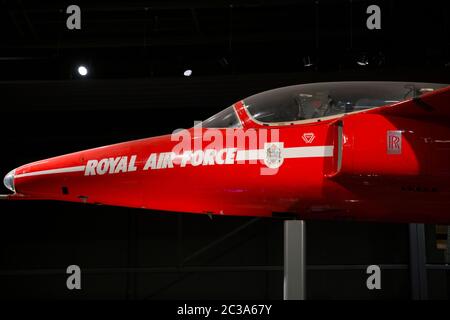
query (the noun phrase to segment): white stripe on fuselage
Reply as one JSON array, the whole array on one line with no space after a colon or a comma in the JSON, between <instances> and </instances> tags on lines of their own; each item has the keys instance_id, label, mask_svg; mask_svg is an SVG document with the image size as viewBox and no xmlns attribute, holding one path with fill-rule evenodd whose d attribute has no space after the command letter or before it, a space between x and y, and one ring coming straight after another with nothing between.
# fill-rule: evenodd
<instances>
[{"instance_id":1,"label":"white stripe on fuselage","mask_svg":"<svg viewBox=\"0 0 450 320\"><path fill-rule=\"evenodd\" d=\"M333 156L333 146L312 146L308 147L298 147L282 148L282 157L285 159L304 158L325 157L329 157ZM64 173L84 172L87 166L83 166L79 166L60 168L32 172L20 174L14 177L17 178ZM238 150L236 153L236 162L243 161L264 160L265 156L265 149L255 149L253 150Z\"/></svg>"},{"instance_id":2,"label":"white stripe on fuselage","mask_svg":"<svg viewBox=\"0 0 450 320\"><path fill-rule=\"evenodd\" d=\"M313 146L309 147L300 147L284 148L282 152L283 156L285 159L294 158L300 158L323 157L329 157L333 156L333 146Z\"/></svg>"},{"instance_id":3,"label":"white stripe on fuselage","mask_svg":"<svg viewBox=\"0 0 450 320\"><path fill-rule=\"evenodd\" d=\"M300 147L282 148L282 156L284 159L299 158L325 157L329 157L333 156L333 146L313 146L309 147ZM265 156L265 149L259 149L255 150L237 150L236 161L245 161L260 160L264 160Z\"/></svg>"},{"instance_id":4,"label":"white stripe on fuselage","mask_svg":"<svg viewBox=\"0 0 450 320\"><path fill-rule=\"evenodd\" d=\"M54 174L65 173L80 172L84 172L85 170L85 166L74 166L76 167L71 167L52 169L32 172L16 175L15 178L19 178L26 177L44 175Z\"/></svg>"}]
</instances>

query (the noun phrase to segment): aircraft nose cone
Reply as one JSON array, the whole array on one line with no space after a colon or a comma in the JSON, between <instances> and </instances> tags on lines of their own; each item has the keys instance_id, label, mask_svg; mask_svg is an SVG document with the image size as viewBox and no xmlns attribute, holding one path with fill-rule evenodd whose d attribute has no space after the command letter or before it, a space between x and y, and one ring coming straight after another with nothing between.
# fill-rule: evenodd
<instances>
[{"instance_id":1,"label":"aircraft nose cone","mask_svg":"<svg viewBox=\"0 0 450 320\"><path fill-rule=\"evenodd\" d=\"M15 170L12 170L5 176L3 182L6 188L10 190L11 191L15 192L14 177L15 179Z\"/></svg>"}]
</instances>

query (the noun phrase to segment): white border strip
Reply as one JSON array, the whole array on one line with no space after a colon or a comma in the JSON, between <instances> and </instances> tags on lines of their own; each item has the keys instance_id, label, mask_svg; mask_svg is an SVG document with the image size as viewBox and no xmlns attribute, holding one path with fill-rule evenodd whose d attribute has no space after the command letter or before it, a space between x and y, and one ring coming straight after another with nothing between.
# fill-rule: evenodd
<instances>
[{"instance_id":1,"label":"white border strip","mask_svg":"<svg viewBox=\"0 0 450 320\"><path fill-rule=\"evenodd\" d=\"M299 158L322 157L331 157L333 156L333 152L334 146L313 146L309 147L300 147L284 148L283 153L282 151L283 158L287 159L292 158Z\"/></svg>"},{"instance_id":2,"label":"white border strip","mask_svg":"<svg viewBox=\"0 0 450 320\"><path fill-rule=\"evenodd\" d=\"M85 166L77 166L73 167L70 167L54 169L39 171L21 174L15 176L14 178L19 178L33 176L45 175L63 173L81 172L85 171Z\"/></svg>"},{"instance_id":3,"label":"white border strip","mask_svg":"<svg viewBox=\"0 0 450 320\"><path fill-rule=\"evenodd\" d=\"M236 156L236 161L248 161L259 160L263 159L264 155L264 150L262 149L257 149L253 150L238 150Z\"/></svg>"},{"instance_id":4,"label":"white border strip","mask_svg":"<svg viewBox=\"0 0 450 320\"><path fill-rule=\"evenodd\" d=\"M334 146L331 145L325 146L296 147L286 148L282 148L282 156L284 159L299 158L325 157L332 157L333 155ZM264 160L265 158L265 149L257 149L255 150L237 150L236 161L241 161Z\"/></svg>"}]
</instances>

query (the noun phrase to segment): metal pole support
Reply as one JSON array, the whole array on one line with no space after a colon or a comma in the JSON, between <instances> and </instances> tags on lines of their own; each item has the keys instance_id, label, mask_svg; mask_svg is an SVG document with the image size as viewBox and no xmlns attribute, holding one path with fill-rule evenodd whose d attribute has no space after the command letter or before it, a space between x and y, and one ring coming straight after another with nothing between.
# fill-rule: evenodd
<instances>
[{"instance_id":1,"label":"metal pole support","mask_svg":"<svg viewBox=\"0 0 450 320\"><path fill-rule=\"evenodd\" d=\"M284 300L305 300L305 282L306 278L305 275L306 271L305 254L306 247L305 242L305 222L302 220L286 220L284 223Z\"/></svg>"},{"instance_id":2,"label":"metal pole support","mask_svg":"<svg viewBox=\"0 0 450 320\"><path fill-rule=\"evenodd\" d=\"M425 229L424 224L410 224L409 227L410 249L410 261L411 283L411 291L413 300L427 300L427 282L426 259Z\"/></svg>"},{"instance_id":3,"label":"metal pole support","mask_svg":"<svg viewBox=\"0 0 450 320\"><path fill-rule=\"evenodd\" d=\"M446 264L449 264L450 262L450 226L447 226L447 245L445 259Z\"/></svg>"}]
</instances>

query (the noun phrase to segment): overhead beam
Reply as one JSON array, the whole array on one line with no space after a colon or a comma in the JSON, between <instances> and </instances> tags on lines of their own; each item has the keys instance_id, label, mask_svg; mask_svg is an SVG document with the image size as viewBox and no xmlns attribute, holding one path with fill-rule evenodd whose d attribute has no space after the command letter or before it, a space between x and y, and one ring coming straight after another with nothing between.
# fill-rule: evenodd
<instances>
[{"instance_id":1,"label":"overhead beam","mask_svg":"<svg viewBox=\"0 0 450 320\"><path fill-rule=\"evenodd\" d=\"M11 21L14 26L14 28L17 32L19 36L23 38L25 35L24 31L18 23L15 15L14 10L12 10L7 6L6 1L7 0L2 0L2 2L3 6L7 13Z\"/></svg>"},{"instance_id":2,"label":"overhead beam","mask_svg":"<svg viewBox=\"0 0 450 320\"><path fill-rule=\"evenodd\" d=\"M25 10L24 8L21 0L17 0L17 2L21 10L21 14L23 17L34 40L36 41L39 39L37 35L37 33L30 19L28 14Z\"/></svg>"},{"instance_id":3,"label":"overhead beam","mask_svg":"<svg viewBox=\"0 0 450 320\"><path fill-rule=\"evenodd\" d=\"M108 48L139 47L143 47L142 37L142 33L135 32L134 38L131 30L130 32L122 35L118 34L112 39L97 37L88 38L88 35L82 39L78 38L74 39L66 39L62 44L55 41L42 41L39 43L24 43L19 45L7 44L3 45L3 48L22 48L26 49L31 48ZM240 42L249 43L262 43L290 41L290 42L301 41L306 45L310 44L314 46L314 38L312 34L304 32L303 33L295 32L258 32L242 34L237 33L233 35L233 43L236 44ZM229 42L229 35L224 34L211 37L206 37L200 34L191 34L193 35L167 36L161 35L157 37L153 36L146 45L155 47L162 46L169 46L214 45L222 45ZM337 37L343 33L338 30L321 33L323 37Z\"/></svg>"},{"instance_id":4,"label":"overhead beam","mask_svg":"<svg viewBox=\"0 0 450 320\"><path fill-rule=\"evenodd\" d=\"M201 34L201 31L198 17L197 12L195 8L192 8L190 9L192 18L194 23L195 29L198 34Z\"/></svg>"},{"instance_id":5,"label":"overhead beam","mask_svg":"<svg viewBox=\"0 0 450 320\"><path fill-rule=\"evenodd\" d=\"M234 0L236 1L222 0L213 1L207 0L199 0L195 1L162 1L149 3L145 1L124 1L121 3L117 3L105 5L95 4L91 3L81 6L83 10L91 12L132 11L142 10L145 8L156 10L181 10L193 8L202 9L225 8L229 8L232 1L233 7L265 7L276 6L297 5L299 4L298 0ZM33 13L44 12L58 11L63 8L59 5L57 6L51 3L46 4L39 1L31 4L27 4L26 10ZM312 3L304 1L303 5L309 5ZM332 2L332 0L320 0L323 1L327 1Z\"/></svg>"}]
</instances>

